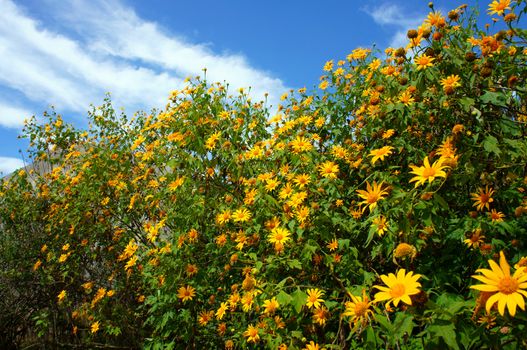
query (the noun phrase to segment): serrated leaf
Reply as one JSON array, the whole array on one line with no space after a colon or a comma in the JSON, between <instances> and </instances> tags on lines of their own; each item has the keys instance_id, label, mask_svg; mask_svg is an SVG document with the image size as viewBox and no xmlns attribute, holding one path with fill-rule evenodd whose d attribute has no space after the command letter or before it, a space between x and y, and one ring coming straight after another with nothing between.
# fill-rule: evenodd
<instances>
[{"instance_id":1,"label":"serrated leaf","mask_svg":"<svg viewBox=\"0 0 527 350\"><path fill-rule=\"evenodd\" d=\"M498 146L498 141L494 136L488 135L483 141L483 146L485 150L486 150L488 154L493 153L494 153L498 156L502 153Z\"/></svg>"},{"instance_id":2,"label":"serrated leaf","mask_svg":"<svg viewBox=\"0 0 527 350\"><path fill-rule=\"evenodd\" d=\"M291 294L292 299L291 302L296 312L299 313L301 312L302 308L306 302L307 298L307 294L302 291L303 290L297 289L296 291Z\"/></svg>"}]
</instances>

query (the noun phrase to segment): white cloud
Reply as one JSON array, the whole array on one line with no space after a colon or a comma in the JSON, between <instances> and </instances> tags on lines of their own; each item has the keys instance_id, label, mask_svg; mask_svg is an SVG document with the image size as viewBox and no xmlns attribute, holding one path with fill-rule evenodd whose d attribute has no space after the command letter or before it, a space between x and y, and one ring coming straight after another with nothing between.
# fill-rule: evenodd
<instances>
[{"instance_id":1,"label":"white cloud","mask_svg":"<svg viewBox=\"0 0 527 350\"><path fill-rule=\"evenodd\" d=\"M35 114L26 109L12 105L10 103L0 100L0 126L11 128L20 128L23 124L24 120L29 118Z\"/></svg>"},{"instance_id":2,"label":"white cloud","mask_svg":"<svg viewBox=\"0 0 527 350\"><path fill-rule=\"evenodd\" d=\"M138 17L134 11L117 1L96 0L92 1L50 2L48 6L53 6L52 16L62 21L66 29L59 32L49 29L49 23L39 22L32 18L11 0L0 0L0 84L21 92L28 100L54 105L61 110L84 112L91 103L98 104L104 97L105 92L110 92L117 106L126 106L129 111L140 108L148 110L153 107L163 107L170 91L181 87L183 79L189 75L202 75L202 69L207 67L207 78L211 81L227 81L232 88L251 87L254 98L262 99L265 92L271 93L273 103L282 92L287 90L282 81L263 71L253 68L242 55L226 54L217 54L204 45L197 45L167 34L155 23L146 21ZM45 21L53 21L52 17Z\"/></svg>"},{"instance_id":3,"label":"white cloud","mask_svg":"<svg viewBox=\"0 0 527 350\"><path fill-rule=\"evenodd\" d=\"M0 173L2 173L6 175L24 166L24 162L21 159L9 157L0 157Z\"/></svg>"},{"instance_id":4,"label":"white cloud","mask_svg":"<svg viewBox=\"0 0 527 350\"><path fill-rule=\"evenodd\" d=\"M415 13L409 13L409 11L396 4L391 4L385 3L373 8L368 8L364 11L369 14L378 25L395 27L395 31L389 42L389 47L405 47L408 41L406 34L409 29L416 29L423 22L425 15Z\"/></svg>"}]
</instances>

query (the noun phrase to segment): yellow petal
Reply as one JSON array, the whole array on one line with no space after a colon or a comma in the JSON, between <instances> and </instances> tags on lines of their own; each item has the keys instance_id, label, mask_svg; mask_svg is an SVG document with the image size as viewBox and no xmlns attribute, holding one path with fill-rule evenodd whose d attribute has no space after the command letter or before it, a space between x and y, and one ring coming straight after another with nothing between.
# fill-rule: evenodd
<instances>
[{"instance_id":1,"label":"yellow petal","mask_svg":"<svg viewBox=\"0 0 527 350\"><path fill-rule=\"evenodd\" d=\"M505 275L505 276L510 277L510 266L507 261L504 255L503 251L500 251L500 258L499 260L501 269Z\"/></svg>"},{"instance_id":2,"label":"yellow petal","mask_svg":"<svg viewBox=\"0 0 527 350\"><path fill-rule=\"evenodd\" d=\"M516 303L515 299L512 298L510 294L506 299L507 308L509 312L509 314L513 317L515 316L516 308L517 303Z\"/></svg>"},{"instance_id":3,"label":"yellow petal","mask_svg":"<svg viewBox=\"0 0 527 350\"><path fill-rule=\"evenodd\" d=\"M503 315L504 317L505 307L507 303L507 297L501 293L497 293L498 297L498 311L502 317Z\"/></svg>"},{"instance_id":4,"label":"yellow petal","mask_svg":"<svg viewBox=\"0 0 527 350\"><path fill-rule=\"evenodd\" d=\"M496 292L499 290L497 286L490 285L486 284L481 284L477 285L474 285L469 288L474 289L481 291L488 292Z\"/></svg>"},{"instance_id":5,"label":"yellow petal","mask_svg":"<svg viewBox=\"0 0 527 350\"><path fill-rule=\"evenodd\" d=\"M486 284L491 285L497 286L498 282L497 282L494 280L487 278L483 276L477 275L473 275L472 278L476 279Z\"/></svg>"},{"instance_id":6,"label":"yellow petal","mask_svg":"<svg viewBox=\"0 0 527 350\"><path fill-rule=\"evenodd\" d=\"M489 298L486 303L486 312L489 313L493 305L498 301L500 293L495 293L497 294L494 294L490 297Z\"/></svg>"},{"instance_id":7,"label":"yellow petal","mask_svg":"<svg viewBox=\"0 0 527 350\"><path fill-rule=\"evenodd\" d=\"M496 262L492 260L488 260L488 262L493 272L500 278L504 277L504 274L500 267Z\"/></svg>"}]
</instances>

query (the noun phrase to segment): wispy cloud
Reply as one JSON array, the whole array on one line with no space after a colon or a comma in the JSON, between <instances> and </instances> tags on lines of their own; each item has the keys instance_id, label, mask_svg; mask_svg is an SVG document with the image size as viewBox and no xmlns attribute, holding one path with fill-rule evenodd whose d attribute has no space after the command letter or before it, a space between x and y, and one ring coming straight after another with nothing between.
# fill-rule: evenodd
<instances>
[{"instance_id":1,"label":"wispy cloud","mask_svg":"<svg viewBox=\"0 0 527 350\"><path fill-rule=\"evenodd\" d=\"M16 106L9 102L0 100L0 126L11 128L18 128L22 127L25 119L27 119L34 114L26 108Z\"/></svg>"},{"instance_id":2,"label":"wispy cloud","mask_svg":"<svg viewBox=\"0 0 527 350\"><path fill-rule=\"evenodd\" d=\"M269 94L268 102L276 106L282 93L288 89L280 79L265 71L253 67L243 54L222 53L214 52L208 44L194 43L182 38L153 22L140 18L134 10L119 0L68 1L62 2L42 0L42 6L46 16L36 17L23 7L23 3L10 0L0 0L0 87L16 92L28 103L28 107L22 108L19 102L15 103L6 99L0 100L0 127L18 128L24 119L30 117L35 106L54 105L59 111L77 115L84 115L90 104L101 104L106 92L110 92L116 107L126 106L128 112L164 106L171 90L182 88L184 77L201 75L206 67L208 81L226 81L232 89L251 87L251 96L256 100L264 99L264 92Z\"/></svg>"},{"instance_id":3,"label":"wispy cloud","mask_svg":"<svg viewBox=\"0 0 527 350\"><path fill-rule=\"evenodd\" d=\"M395 31L390 39L389 46L396 47L406 46L408 39L406 38L406 34L409 29L414 29L424 21L425 14L406 9L397 4L389 3L385 3L374 7L365 8L364 11L371 16L376 23L385 26L393 27Z\"/></svg>"},{"instance_id":4,"label":"wispy cloud","mask_svg":"<svg viewBox=\"0 0 527 350\"><path fill-rule=\"evenodd\" d=\"M24 166L24 164L22 160L16 158L6 157L0 157L0 174L6 175Z\"/></svg>"}]
</instances>

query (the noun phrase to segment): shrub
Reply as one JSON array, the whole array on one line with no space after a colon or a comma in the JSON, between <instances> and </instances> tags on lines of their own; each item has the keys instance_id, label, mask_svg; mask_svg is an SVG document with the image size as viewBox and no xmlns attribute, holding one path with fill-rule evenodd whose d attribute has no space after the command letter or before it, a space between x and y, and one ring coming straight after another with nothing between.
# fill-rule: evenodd
<instances>
[{"instance_id":1,"label":"shrub","mask_svg":"<svg viewBox=\"0 0 527 350\"><path fill-rule=\"evenodd\" d=\"M25 274L18 289L27 290L27 281L36 280L40 289L30 290L42 301L30 309L42 335L56 341L93 346L97 344L153 348L244 348L259 347L288 349L395 348L514 348L527 346L523 335L526 327L527 263L525 240L527 224L526 173L526 32L518 26L526 4L518 0L501 12L503 1L491 3L490 10L499 18L495 34L477 29L474 18L462 5L445 16L433 10L422 27L409 31L407 48L391 48L382 53L363 48L354 49L344 60L326 63L318 90L309 95L305 88L285 95L276 115L270 117L264 101L253 102L244 90L232 97L224 86L194 78L182 91L172 91L167 108L133 116L117 116L109 101L90 113L90 128L82 132L52 114L45 125L29 122L24 133L31 139L31 159L49 163L51 170L43 174L23 171L4 181L0 198L3 236L1 249L36 256L35 262L2 254L2 263ZM8 285L2 293L14 293ZM53 333L51 324L62 329Z\"/></svg>"}]
</instances>

